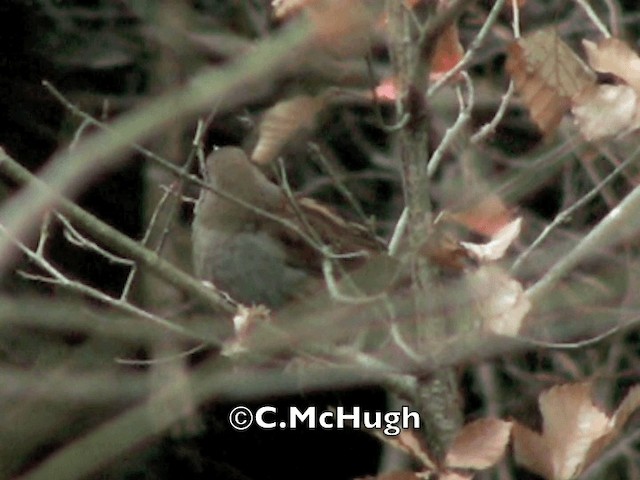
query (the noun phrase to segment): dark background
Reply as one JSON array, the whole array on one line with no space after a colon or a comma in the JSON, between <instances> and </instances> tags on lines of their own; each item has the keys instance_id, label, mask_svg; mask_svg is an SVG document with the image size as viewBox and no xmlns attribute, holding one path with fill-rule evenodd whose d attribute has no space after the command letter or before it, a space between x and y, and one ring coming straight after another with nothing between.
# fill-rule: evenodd
<instances>
[{"instance_id":1,"label":"dark background","mask_svg":"<svg viewBox=\"0 0 640 480\"><path fill-rule=\"evenodd\" d=\"M145 2L85 0L3 0L0 7L0 145L31 170L38 170L58 148L65 148L79 123L41 84L46 79L92 114L97 115L105 98L110 99L109 117L117 116L162 89L176 87L201 65L222 65L228 60L224 53L200 50L188 42L167 54L159 27L139 9ZM203 407L205 429L199 433L163 438L141 448L92 478L160 479L179 478L275 479L346 479L374 473L379 465L380 443L364 432L287 431L234 433L226 421L227 412L238 403L214 402ZM349 105L333 108L321 121L322 145L336 153L337 161L350 172L372 171L378 175L358 191L368 213L376 215L383 229L398 212L399 184L396 174L372 164L369 153L362 150L363 143L383 153L388 152L388 137L370 121L374 114L369 106ZM140 238L145 228L141 210L145 161L134 154L125 167L92 185L78 198L79 203L132 238ZM280 25L269 17L269 2L232 0L194 1L184 3L198 29L221 30L250 41ZM226 112L214 122L206 138L207 146L251 143L251 124L260 112L286 94L306 88L303 80L283 77L278 85L237 112ZM115 293L127 272L72 246L57 234L49 245L49 256L74 277ZM377 410L386 408L384 391L373 386L346 391L303 393L289 397L257 399L247 404L253 408L265 404L327 407L341 405ZM491 142L491 148L512 159L541 146L543 141L520 106L512 107ZM531 0L522 17L523 28L531 30L550 23L556 23L570 42L594 33L585 22L576 27L574 3ZM490 38L471 74L504 86L504 44ZM548 182L522 199L520 207L546 220L557 212L561 201L558 183ZM21 294L27 290L53 296L51 289L13 277L2 279L2 290ZM481 403L470 376L462 369L467 413L476 414ZM639 27L636 1L620 1L629 33L637 38ZM312 188L319 169L310 167L295 172L292 178L298 188ZM532 370L554 370L554 365L541 352L520 360ZM64 440L40 447L22 465L26 469L63 444ZM178 64L176 79L158 79L163 54ZM467 44L477 30L471 14L461 20L463 43ZM480 107L474 113L474 125L482 125L494 112ZM315 195L343 207L334 191L317 189ZM442 119L434 118L435 138L443 134ZM604 205L595 203L590 223L598 219ZM187 143L194 125L188 125L180 136ZM498 172L507 168L497 160L488 167ZM486 12L489 2L478 2L476 12ZM183 224L190 223L190 210L184 209ZM507 27L511 18L505 13L499 23ZM67 343L83 341L69 333ZM377 60L384 62L387 54L380 50ZM291 156L305 149L293 147ZM391 120L390 111L382 111ZM511 381L506 373L503 382Z\"/></svg>"}]
</instances>

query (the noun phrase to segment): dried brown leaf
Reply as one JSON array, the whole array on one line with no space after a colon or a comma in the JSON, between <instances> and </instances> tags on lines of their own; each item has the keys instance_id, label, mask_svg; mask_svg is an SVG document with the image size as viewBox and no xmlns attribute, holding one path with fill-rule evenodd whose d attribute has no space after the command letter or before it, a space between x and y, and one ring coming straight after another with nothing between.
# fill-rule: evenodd
<instances>
[{"instance_id":1,"label":"dried brown leaf","mask_svg":"<svg viewBox=\"0 0 640 480\"><path fill-rule=\"evenodd\" d=\"M495 465L503 455L509 440L512 424L509 422L493 418L484 418L465 425L454 441L446 456L445 463L449 468L460 468L481 470Z\"/></svg>"},{"instance_id":2,"label":"dried brown leaf","mask_svg":"<svg viewBox=\"0 0 640 480\"><path fill-rule=\"evenodd\" d=\"M559 473L559 478L571 478L581 472L584 467L585 456L591 443L608 432L611 427L608 416L594 405L591 398L591 386L588 382L554 387L540 396L539 402L543 420L543 434L548 439L554 462L555 471Z\"/></svg>"},{"instance_id":3,"label":"dried brown leaf","mask_svg":"<svg viewBox=\"0 0 640 480\"><path fill-rule=\"evenodd\" d=\"M591 397L591 386L588 382L554 387L540 395L539 404L543 419L543 431L541 435L531 431L524 427L514 427L513 433L516 462L550 480L564 480L575 478L588 466L588 456L594 456L590 451L594 443L609 433L613 427L613 423L608 416L593 404Z\"/></svg>"},{"instance_id":4,"label":"dried brown leaf","mask_svg":"<svg viewBox=\"0 0 640 480\"><path fill-rule=\"evenodd\" d=\"M460 42L457 24L452 22L437 38L434 53L431 62L430 80L437 80L458 64L462 59L464 55L464 50Z\"/></svg>"},{"instance_id":5,"label":"dried brown leaf","mask_svg":"<svg viewBox=\"0 0 640 480\"><path fill-rule=\"evenodd\" d=\"M283 147L297 135L314 128L316 117L325 104L325 96L316 96L300 95L279 102L268 110L264 115L259 127L259 140L252 153L252 160L259 164L268 164L278 155Z\"/></svg>"},{"instance_id":6,"label":"dried brown leaf","mask_svg":"<svg viewBox=\"0 0 640 480\"><path fill-rule=\"evenodd\" d=\"M419 254L428 258L431 263L440 267L447 271L456 272L462 272L470 262L469 251L461 245L458 236L449 231L447 224L443 221L436 221L424 244L419 250ZM440 219L446 219L443 214Z\"/></svg>"},{"instance_id":7,"label":"dried brown leaf","mask_svg":"<svg viewBox=\"0 0 640 480\"><path fill-rule=\"evenodd\" d=\"M472 204L461 210L448 214L446 218L452 220L479 234L491 237L495 236L500 230L508 224L513 221L512 210L508 208L499 196L494 193L490 192L479 198L473 198Z\"/></svg>"},{"instance_id":8,"label":"dried brown leaf","mask_svg":"<svg viewBox=\"0 0 640 480\"><path fill-rule=\"evenodd\" d=\"M530 112L531 117L545 135L554 131L565 113L569 110L571 98L595 84L595 74L558 36L553 28L536 31L509 46L506 68L513 80L517 89Z\"/></svg>"}]
</instances>

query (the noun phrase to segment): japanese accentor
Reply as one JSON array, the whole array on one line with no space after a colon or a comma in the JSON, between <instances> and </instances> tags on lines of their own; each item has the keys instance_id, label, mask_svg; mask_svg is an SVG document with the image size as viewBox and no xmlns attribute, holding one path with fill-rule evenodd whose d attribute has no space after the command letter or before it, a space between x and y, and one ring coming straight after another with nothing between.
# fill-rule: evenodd
<instances>
[{"instance_id":1,"label":"japanese accentor","mask_svg":"<svg viewBox=\"0 0 640 480\"><path fill-rule=\"evenodd\" d=\"M309 243L308 238L318 239L320 243L330 245L334 253L372 252L383 250L383 244L363 227L346 221L311 199L298 199L295 204L250 161L242 149L234 147L225 147L214 151L207 157L206 166L208 181L213 190L203 188L195 210L192 235L194 268L197 277L211 282L240 302L246 304L263 304L274 309L309 290L310 280L321 276L322 254ZM296 225L299 230L306 233L307 239L287 226L216 192L222 192Z\"/></svg>"}]
</instances>

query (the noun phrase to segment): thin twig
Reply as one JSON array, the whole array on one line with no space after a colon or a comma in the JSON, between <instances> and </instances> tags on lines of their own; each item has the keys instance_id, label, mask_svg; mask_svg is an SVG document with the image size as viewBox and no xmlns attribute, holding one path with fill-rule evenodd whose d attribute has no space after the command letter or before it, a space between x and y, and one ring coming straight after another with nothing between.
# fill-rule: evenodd
<instances>
[{"instance_id":1,"label":"thin twig","mask_svg":"<svg viewBox=\"0 0 640 480\"><path fill-rule=\"evenodd\" d=\"M553 230L566 221L579 209L586 205L590 201L610 182L618 176L624 169L637 160L637 154L629 156L625 161L620 164L608 175L603 179L591 190L569 207L557 214L553 221L548 225L544 229L541 233L531 244L516 260L511 268L511 273L517 273L523 263L530 255L548 236Z\"/></svg>"},{"instance_id":2,"label":"thin twig","mask_svg":"<svg viewBox=\"0 0 640 480\"><path fill-rule=\"evenodd\" d=\"M460 109L459 114L455 122L446 132L438 147L431 157L428 164L427 171L429 177L432 178L434 176L445 153L451 146L462 130L468 123L471 117L471 112L473 108L475 100L474 86L467 72L462 73L467 89L467 98L465 103L464 99L460 101Z\"/></svg>"},{"instance_id":3,"label":"thin twig","mask_svg":"<svg viewBox=\"0 0 640 480\"><path fill-rule=\"evenodd\" d=\"M49 231L51 223L51 213L47 212L44 217L43 221L41 225L39 238L37 247L35 252L39 255L44 255L44 253L49 235Z\"/></svg>"},{"instance_id":4,"label":"thin twig","mask_svg":"<svg viewBox=\"0 0 640 480\"><path fill-rule=\"evenodd\" d=\"M327 288L332 298L341 303L352 305L360 305L372 302L384 298L385 294L381 294L372 296L368 296L361 294L354 296L343 292L337 281L334 271L334 265L332 261L326 258L324 258L322 264L323 276L327 286ZM357 290L356 286L351 282L349 282L352 287ZM344 280L348 280L349 277L344 277Z\"/></svg>"},{"instance_id":5,"label":"thin twig","mask_svg":"<svg viewBox=\"0 0 640 480\"><path fill-rule=\"evenodd\" d=\"M495 23L505 3L505 0L496 0L493 5L486 20L477 34L469 46L463 57L452 69L448 71L435 83L428 89L427 97L431 97L443 86L451 79L464 69L472 60L477 50L481 47L489 32Z\"/></svg>"},{"instance_id":6,"label":"thin twig","mask_svg":"<svg viewBox=\"0 0 640 480\"><path fill-rule=\"evenodd\" d=\"M572 350L583 349L587 347L591 347L612 336L618 333L623 329L637 322L637 320L621 325L617 325L602 333L588 339L576 342L548 342L535 339L528 337L518 336L517 340L538 348L541 348L557 350Z\"/></svg>"},{"instance_id":7,"label":"thin twig","mask_svg":"<svg viewBox=\"0 0 640 480\"><path fill-rule=\"evenodd\" d=\"M515 91L515 86L513 81L510 81L508 88L504 95L502 96L500 104L492 120L479 129L471 138L471 142L476 144L483 140L493 133L505 114L508 106ZM512 27L515 39L519 39L521 35L520 29L519 5L518 0L511 0L512 16L513 14Z\"/></svg>"},{"instance_id":8,"label":"thin twig","mask_svg":"<svg viewBox=\"0 0 640 480\"><path fill-rule=\"evenodd\" d=\"M369 228L370 233L374 233L370 220L366 215L360 203L349 189L340 178L338 174L321 151L318 145L312 142L308 145L312 155L327 173L338 191L345 199L364 224Z\"/></svg>"},{"instance_id":9,"label":"thin twig","mask_svg":"<svg viewBox=\"0 0 640 480\"><path fill-rule=\"evenodd\" d=\"M511 0L512 12L513 14L512 27L514 34L514 38L519 39L521 36L520 22L520 18L519 1L517 0Z\"/></svg>"},{"instance_id":10,"label":"thin twig","mask_svg":"<svg viewBox=\"0 0 640 480\"><path fill-rule=\"evenodd\" d=\"M491 121L482 126L476 133L471 136L471 142L476 144L484 140L493 133L504 116L515 90L513 81L510 81L508 89L502 97L499 107Z\"/></svg>"},{"instance_id":11,"label":"thin twig","mask_svg":"<svg viewBox=\"0 0 640 480\"><path fill-rule=\"evenodd\" d=\"M177 360L182 360L191 356L207 348L207 344L201 343L196 346L188 350L171 355L146 360L128 359L116 357L115 362L123 365L140 366L158 365L157 364L174 362Z\"/></svg>"},{"instance_id":12,"label":"thin twig","mask_svg":"<svg viewBox=\"0 0 640 480\"><path fill-rule=\"evenodd\" d=\"M104 122L97 119L81 109L77 105L72 102L50 82L47 80L42 80L43 87L67 109L74 115L78 117L82 120L81 126L77 129L74 138L69 147L70 151L75 149L80 140L81 134L87 126L95 126L106 132L113 133L113 127ZM137 143L132 143L131 148L146 157L156 162L173 173L178 174L180 170L175 165L175 163L161 156L141 145Z\"/></svg>"},{"instance_id":13,"label":"thin twig","mask_svg":"<svg viewBox=\"0 0 640 480\"><path fill-rule=\"evenodd\" d=\"M595 252L617 244L621 240L636 233L640 226L640 217L637 213L640 209L640 187L636 187L587 234L575 247L558 261L548 272L525 292L534 306L549 293L563 277L584 260L589 257ZM640 152L640 147L630 156L635 158Z\"/></svg>"},{"instance_id":14,"label":"thin twig","mask_svg":"<svg viewBox=\"0 0 640 480\"><path fill-rule=\"evenodd\" d=\"M405 112L396 123L391 125L385 125L383 129L388 133L392 133L397 132L401 130L406 127L411 119L411 115Z\"/></svg>"},{"instance_id":15,"label":"thin twig","mask_svg":"<svg viewBox=\"0 0 640 480\"><path fill-rule=\"evenodd\" d=\"M409 218L409 213L408 208L405 207L402 212L397 222L392 235L388 248L388 252L390 256L394 257L398 254L402 239L406 231Z\"/></svg>"},{"instance_id":16,"label":"thin twig","mask_svg":"<svg viewBox=\"0 0 640 480\"><path fill-rule=\"evenodd\" d=\"M84 229L96 239L104 243L121 255L128 257L154 272L161 278L182 289L214 308L220 308L228 312L234 312L235 308L223 295L212 288L206 286L201 282L188 275L154 253L143 247L137 242L133 240L70 201L54 192L50 187L23 167L0 148L0 169L18 183L28 184L32 190L43 190L47 196L54 197L62 212Z\"/></svg>"},{"instance_id":17,"label":"thin twig","mask_svg":"<svg viewBox=\"0 0 640 480\"><path fill-rule=\"evenodd\" d=\"M146 247L148 243L153 227L155 224L162 208L170 196L171 190L166 189L155 207L147 228L140 243ZM123 301L127 299L134 281L138 269L136 264L134 263L131 268L123 287L120 297ZM155 253L158 253L157 249Z\"/></svg>"},{"instance_id":18,"label":"thin twig","mask_svg":"<svg viewBox=\"0 0 640 480\"><path fill-rule=\"evenodd\" d=\"M618 4L615 0L604 0L604 1L608 8L609 12L609 22L613 36L617 38L621 36L620 6Z\"/></svg>"},{"instance_id":19,"label":"thin twig","mask_svg":"<svg viewBox=\"0 0 640 480\"><path fill-rule=\"evenodd\" d=\"M327 251L327 246L324 245L320 236L316 230L312 226L301 209L289 184L285 166L281 157L278 157L278 167L279 179L282 190L283 191L288 202L293 209L298 219L303 225L314 245L315 245L319 248L321 252Z\"/></svg>"},{"instance_id":20,"label":"thin twig","mask_svg":"<svg viewBox=\"0 0 640 480\"><path fill-rule=\"evenodd\" d=\"M143 319L149 320L167 329L186 336L190 338L194 338L203 341L202 336L188 329L147 311L141 309L127 302L122 301L106 294L100 290L77 281L71 280L63 274L46 259L29 248L22 242L16 238L11 236L7 229L0 223L0 232L7 237L34 263L50 275L49 281L57 284L63 287L88 296L110 306Z\"/></svg>"},{"instance_id":21,"label":"thin twig","mask_svg":"<svg viewBox=\"0 0 640 480\"><path fill-rule=\"evenodd\" d=\"M610 38L611 34L590 5L587 0L575 0L578 5L583 9L589 18L596 27L602 34L606 38Z\"/></svg>"},{"instance_id":22,"label":"thin twig","mask_svg":"<svg viewBox=\"0 0 640 480\"><path fill-rule=\"evenodd\" d=\"M95 253L105 258L110 262L116 264L130 266L135 263L126 258L115 255L101 247L78 232L64 215L56 213L56 216L60 222L64 225L64 233L65 239L75 246Z\"/></svg>"},{"instance_id":23,"label":"thin twig","mask_svg":"<svg viewBox=\"0 0 640 480\"><path fill-rule=\"evenodd\" d=\"M99 132L80 141L73 151L61 150L50 161L42 173L42 179L52 188L48 191L32 184L6 201L0 211L0 220L14 238L24 238L36 229L38 220L45 210L56 207L63 194L73 196L94 179L115 168L127 159L121 154L134 143L150 136L171 122L177 122L203 110L205 106L224 98L226 108L238 99L231 93L240 91L260 79L277 74L277 69L296 55L300 55L309 44L309 24L307 20L301 19L288 25L276 34L265 39L247 54L224 67L207 69L191 78L189 82L179 89L171 90L148 102L144 106L123 114L113 121L111 131ZM8 267L13 244L8 238L0 238L0 277Z\"/></svg>"},{"instance_id":24,"label":"thin twig","mask_svg":"<svg viewBox=\"0 0 640 480\"><path fill-rule=\"evenodd\" d=\"M68 148L70 151L74 149L77 144L80 140L84 131L94 123L84 117L80 125L76 130L73 137L72 141L70 143ZM43 84L44 86L50 85L49 82L44 81Z\"/></svg>"}]
</instances>

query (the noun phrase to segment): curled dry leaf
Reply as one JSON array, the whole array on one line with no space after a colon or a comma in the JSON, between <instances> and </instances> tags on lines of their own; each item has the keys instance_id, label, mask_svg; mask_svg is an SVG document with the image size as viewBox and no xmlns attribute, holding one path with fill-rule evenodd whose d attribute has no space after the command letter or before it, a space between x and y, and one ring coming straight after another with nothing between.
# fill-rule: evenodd
<instances>
[{"instance_id":1,"label":"curled dry leaf","mask_svg":"<svg viewBox=\"0 0 640 480\"><path fill-rule=\"evenodd\" d=\"M597 44L587 40L583 40L583 45L587 54L589 64L595 71L603 73L610 73L617 76L637 92L640 92L640 58L636 52L631 49L628 45L616 37L603 40Z\"/></svg>"},{"instance_id":2,"label":"curled dry leaf","mask_svg":"<svg viewBox=\"0 0 640 480\"><path fill-rule=\"evenodd\" d=\"M530 113L531 117L545 135L554 132L565 113L569 111L572 98L586 89L594 86L596 82L595 74L558 36L554 29L550 28L535 32L518 40L509 46L506 67L514 82L517 89Z\"/></svg>"},{"instance_id":3,"label":"curled dry leaf","mask_svg":"<svg viewBox=\"0 0 640 480\"><path fill-rule=\"evenodd\" d=\"M461 245L469 252L470 256L481 262L492 261L497 260L503 257L506 251L513 242L520 234L522 218L518 218L509 223L496 232L489 242L485 244L479 244L468 242L461 242Z\"/></svg>"},{"instance_id":4,"label":"curled dry leaf","mask_svg":"<svg viewBox=\"0 0 640 480\"><path fill-rule=\"evenodd\" d=\"M445 464L450 468L457 468L481 470L495 465L503 456L510 437L512 423L494 418L484 418L465 425L454 441L446 455Z\"/></svg>"},{"instance_id":5,"label":"curled dry leaf","mask_svg":"<svg viewBox=\"0 0 640 480\"><path fill-rule=\"evenodd\" d=\"M625 131L640 128L640 110L639 106L640 88L640 58L630 47L620 40L615 38L610 38L602 41L597 44L589 41L583 41L591 67L598 72L613 74L627 84L616 85L600 85L596 87L587 89L576 96L573 100L572 112L576 122L585 138L592 141L598 140L618 134Z\"/></svg>"},{"instance_id":6,"label":"curled dry leaf","mask_svg":"<svg viewBox=\"0 0 640 480\"><path fill-rule=\"evenodd\" d=\"M549 480L565 480L575 478L590 465L619 433L633 411L640 407L640 385L632 388L613 416L608 416L593 404L591 397L591 386L588 382L554 387L542 393L538 399L543 421L542 435L516 423L513 428L515 462Z\"/></svg>"},{"instance_id":7,"label":"curled dry leaf","mask_svg":"<svg viewBox=\"0 0 640 480\"><path fill-rule=\"evenodd\" d=\"M259 164L268 164L278 155L283 147L297 135L314 128L316 117L325 104L325 97L321 95L317 96L300 95L279 102L268 110L264 115L259 127L259 138L252 154L252 160Z\"/></svg>"},{"instance_id":8,"label":"curled dry leaf","mask_svg":"<svg viewBox=\"0 0 640 480\"><path fill-rule=\"evenodd\" d=\"M434 227L420 251L420 254L425 255L435 264L448 270L457 271L463 270L471 263L470 259L482 263L496 260L502 257L520 232L521 222L520 217L507 223L510 213L500 211L496 217L479 217L484 214L480 210L475 211L466 210L462 213L455 213L443 212L434 223ZM477 233L486 234L490 232L494 234L488 243L482 244L467 242L459 242L459 236L449 231L452 221Z\"/></svg>"},{"instance_id":9,"label":"curled dry leaf","mask_svg":"<svg viewBox=\"0 0 640 480\"><path fill-rule=\"evenodd\" d=\"M482 320L483 330L497 335L514 336L518 334L521 328L523 320L531 308L531 303L524 293L522 285L497 266L491 265L484 265L467 275L466 280L479 315Z\"/></svg>"}]
</instances>

